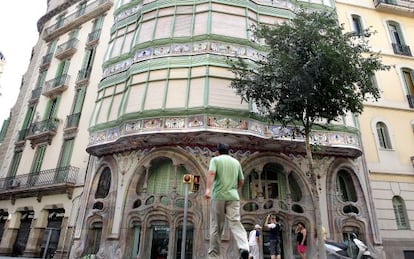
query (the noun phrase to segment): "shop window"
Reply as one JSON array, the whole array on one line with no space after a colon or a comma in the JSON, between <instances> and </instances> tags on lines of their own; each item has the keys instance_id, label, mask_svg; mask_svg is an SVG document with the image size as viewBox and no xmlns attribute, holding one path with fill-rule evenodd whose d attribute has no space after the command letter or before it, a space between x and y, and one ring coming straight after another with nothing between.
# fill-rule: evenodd
<instances>
[{"instance_id":1,"label":"shop window","mask_svg":"<svg viewBox=\"0 0 414 259\"><path fill-rule=\"evenodd\" d=\"M152 228L152 237L151 250L151 254L150 258L153 259L167 259L168 257L169 232L170 232L169 226L165 224L166 225L153 225Z\"/></svg>"},{"instance_id":2,"label":"shop window","mask_svg":"<svg viewBox=\"0 0 414 259\"><path fill-rule=\"evenodd\" d=\"M9 215L8 212L1 209L0 212L0 242L3 238L2 239L5 228L5 225L7 221Z\"/></svg>"},{"instance_id":3,"label":"shop window","mask_svg":"<svg viewBox=\"0 0 414 259\"><path fill-rule=\"evenodd\" d=\"M177 240L176 247L177 247L176 251L176 257L174 258L179 258L192 259L193 257L193 241L194 229L192 225L187 225L186 230L185 253L184 257L181 256L182 242L182 226L180 226L177 232L177 236L176 239Z\"/></svg>"},{"instance_id":4,"label":"shop window","mask_svg":"<svg viewBox=\"0 0 414 259\"><path fill-rule=\"evenodd\" d=\"M48 223L44 233L43 240L41 246L41 252L42 258L53 258L58 246L61 231L61 227L65 212L64 209L58 209L54 210L49 210Z\"/></svg>"},{"instance_id":5,"label":"shop window","mask_svg":"<svg viewBox=\"0 0 414 259\"><path fill-rule=\"evenodd\" d=\"M13 246L12 255L13 256L17 257L21 257L24 253L28 240L31 228L31 224L34 216L34 212L32 211L24 211L26 212L21 212L20 227L17 232L17 234L15 242Z\"/></svg>"}]
</instances>

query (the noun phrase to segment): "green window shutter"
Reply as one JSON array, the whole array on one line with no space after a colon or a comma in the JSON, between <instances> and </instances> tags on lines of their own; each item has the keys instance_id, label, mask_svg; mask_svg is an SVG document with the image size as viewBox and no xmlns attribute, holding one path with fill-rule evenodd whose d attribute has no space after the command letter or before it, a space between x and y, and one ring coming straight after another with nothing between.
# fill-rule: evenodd
<instances>
[{"instance_id":1,"label":"green window shutter","mask_svg":"<svg viewBox=\"0 0 414 259\"><path fill-rule=\"evenodd\" d=\"M84 86L77 90L76 94L75 95L74 105L73 107L72 114L74 114L81 113L83 105L86 92L86 87Z\"/></svg>"},{"instance_id":2,"label":"green window shutter","mask_svg":"<svg viewBox=\"0 0 414 259\"><path fill-rule=\"evenodd\" d=\"M7 133L8 128L10 123L10 117L5 120L4 120L0 133L0 143L2 143Z\"/></svg>"},{"instance_id":3,"label":"green window shutter","mask_svg":"<svg viewBox=\"0 0 414 259\"><path fill-rule=\"evenodd\" d=\"M47 146L45 145L41 145L43 146L39 146L35 157L31 172L39 172L41 168L44 156L46 149Z\"/></svg>"},{"instance_id":4,"label":"green window shutter","mask_svg":"<svg viewBox=\"0 0 414 259\"><path fill-rule=\"evenodd\" d=\"M32 122L34 116L35 110L35 106L30 106L27 111L25 117L22 127L22 130L29 128L29 127Z\"/></svg>"},{"instance_id":5,"label":"green window shutter","mask_svg":"<svg viewBox=\"0 0 414 259\"><path fill-rule=\"evenodd\" d=\"M57 45L57 41L56 40L54 41L53 42L49 44L47 54L51 54L54 53L55 49L56 50Z\"/></svg>"},{"instance_id":6,"label":"green window shutter","mask_svg":"<svg viewBox=\"0 0 414 259\"><path fill-rule=\"evenodd\" d=\"M60 97L57 97L57 98L50 100L49 101L47 105L47 106L44 118L47 119L51 119L56 118L58 104L60 100Z\"/></svg>"},{"instance_id":7,"label":"green window shutter","mask_svg":"<svg viewBox=\"0 0 414 259\"><path fill-rule=\"evenodd\" d=\"M73 149L74 141L74 139L69 139L65 140L62 146L61 153L58 166L59 168L68 166L70 165L70 161Z\"/></svg>"},{"instance_id":8,"label":"green window shutter","mask_svg":"<svg viewBox=\"0 0 414 259\"><path fill-rule=\"evenodd\" d=\"M8 175L9 176L15 176L17 172L21 159L22 155L22 151L16 151L13 156L9 170Z\"/></svg>"}]
</instances>

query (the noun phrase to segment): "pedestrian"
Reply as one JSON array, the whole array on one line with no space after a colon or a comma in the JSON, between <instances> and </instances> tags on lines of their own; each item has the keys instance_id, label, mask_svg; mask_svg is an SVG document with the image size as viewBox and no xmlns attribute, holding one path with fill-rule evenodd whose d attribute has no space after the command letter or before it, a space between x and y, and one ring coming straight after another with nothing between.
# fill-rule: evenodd
<instances>
[{"instance_id":1,"label":"pedestrian","mask_svg":"<svg viewBox=\"0 0 414 259\"><path fill-rule=\"evenodd\" d=\"M302 259L306 259L307 243L307 232L305 226L302 222L298 222L295 230L297 245L297 250Z\"/></svg>"},{"instance_id":2,"label":"pedestrian","mask_svg":"<svg viewBox=\"0 0 414 259\"><path fill-rule=\"evenodd\" d=\"M259 244L260 232L262 228L260 225L256 224L255 227L255 229L251 230L249 234L249 257L251 259L259 259L260 257L260 251Z\"/></svg>"},{"instance_id":3,"label":"pedestrian","mask_svg":"<svg viewBox=\"0 0 414 259\"><path fill-rule=\"evenodd\" d=\"M205 194L205 199L211 199L210 222L210 241L208 253L209 258L219 258L220 252L221 236L223 232L223 227L226 219L240 253L241 259L248 259L249 253L249 245L247 237L247 233L240 220L240 199L238 190L244 183L244 177L240 162L229 155L229 146L223 142L218 145L218 151L219 155L211 159L208 173Z\"/></svg>"},{"instance_id":4,"label":"pedestrian","mask_svg":"<svg viewBox=\"0 0 414 259\"><path fill-rule=\"evenodd\" d=\"M266 219L264 227L265 226L269 231L269 240L270 242L269 247L271 258L272 259L281 259L281 246L282 230L282 226L280 222L280 218L277 216L269 214Z\"/></svg>"}]
</instances>

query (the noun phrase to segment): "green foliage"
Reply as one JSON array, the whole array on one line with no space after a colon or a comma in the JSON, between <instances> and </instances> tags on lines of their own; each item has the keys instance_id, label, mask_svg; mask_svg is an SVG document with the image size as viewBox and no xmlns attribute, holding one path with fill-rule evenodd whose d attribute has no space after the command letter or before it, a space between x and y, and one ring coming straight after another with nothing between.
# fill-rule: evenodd
<instances>
[{"instance_id":1,"label":"green foliage","mask_svg":"<svg viewBox=\"0 0 414 259\"><path fill-rule=\"evenodd\" d=\"M258 39L263 39L269 50L267 56L262 60L256 61L252 64L241 58L228 60L235 77L230 86L235 88L243 101L254 102L265 116L272 121L277 121L285 125L299 122L304 128L309 130L318 119L325 119L329 122L349 112L360 114L363 110L363 102L371 98L378 100L380 92L372 80L376 71L390 69L382 63L378 53L373 53L367 41L373 32L367 28L360 37L354 33L345 33L342 25L339 25L336 15L325 11L317 12L307 12L302 10L297 12L295 18L284 23L272 26L261 25L253 31Z\"/></svg>"}]
</instances>

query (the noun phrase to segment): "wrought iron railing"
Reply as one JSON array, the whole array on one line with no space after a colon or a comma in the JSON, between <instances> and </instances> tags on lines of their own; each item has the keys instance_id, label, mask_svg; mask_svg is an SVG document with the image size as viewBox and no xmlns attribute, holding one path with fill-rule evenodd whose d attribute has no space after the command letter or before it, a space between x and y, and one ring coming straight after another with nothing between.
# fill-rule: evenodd
<instances>
[{"instance_id":1,"label":"wrought iron railing","mask_svg":"<svg viewBox=\"0 0 414 259\"><path fill-rule=\"evenodd\" d=\"M59 121L57 118L53 118L51 119L45 120L32 123L30 127L28 133L27 131L27 136L37 135L42 133L51 131L52 132L56 132L58 125Z\"/></svg>"},{"instance_id":2,"label":"wrought iron railing","mask_svg":"<svg viewBox=\"0 0 414 259\"><path fill-rule=\"evenodd\" d=\"M403 55L408 56L412 56L410 48L408 45L400 44L396 43L392 43L392 46L395 54Z\"/></svg>"},{"instance_id":3,"label":"wrought iron railing","mask_svg":"<svg viewBox=\"0 0 414 259\"><path fill-rule=\"evenodd\" d=\"M45 29L46 36L51 34L55 31L71 23L80 17L86 15L94 10L98 7L107 3L112 3L112 1L110 0L97 0L89 4L84 8L82 13L77 12L73 13L66 17L65 17L63 21L60 21Z\"/></svg>"},{"instance_id":4,"label":"wrought iron railing","mask_svg":"<svg viewBox=\"0 0 414 259\"><path fill-rule=\"evenodd\" d=\"M374 0L375 6L376 6L380 4L386 4L401 7L403 8L414 9L414 1L410 0Z\"/></svg>"},{"instance_id":5,"label":"wrought iron railing","mask_svg":"<svg viewBox=\"0 0 414 259\"><path fill-rule=\"evenodd\" d=\"M81 113L75 113L77 114L72 114L67 116L65 127L66 128L76 128L78 127Z\"/></svg>"},{"instance_id":6,"label":"wrought iron railing","mask_svg":"<svg viewBox=\"0 0 414 259\"><path fill-rule=\"evenodd\" d=\"M35 172L28 174L0 178L0 192L10 190L15 190L31 188L36 187L41 187L59 184L75 184L79 170L79 168L71 166L67 166L63 167L57 168Z\"/></svg>"},{"instance_id":7,"label":"wrought iron railing","mask_svg":"<svg viewBox=\"0 0 414 259\"><path fill-rule=\"evenodd\" d=\"M76 49L79 41L77 38L73 38L68 41L58 46L56 52L56 56L57 56L68 50L72 49Z\"/></svg>"},{"instance_id":8,"label":"wrought iron railing","mask_svg":"<svg viewBox=\"0 0 414 259\"><path fill-rule=\"evenodd\" d=\"M97 29L99 30L96 30L88 34L88 39L87 43L90 43L98 40L101 32L101 29Z\"/></svg>"},{"instance_id":9,"label":"wrought iron railing","mask_svg":"<svg viewBox=\"0 0 414 259\"><path fill-rule=\"evenodd\" d=\"M67 85L68 85L70 77L69 75L65 74L63 75L62 75L46 82L45 81L45 86L42 88L44 88L43 93L45 93L51 90L60 86Z\"/></svg>"},{"instance_id":10,"label":"wrought iron railing","mask_svg":"<svg viewBox=\"0 0 414 259\"><path fill-rule=\"evenodd\" d=\"M408 93L407 98L409 105L410 108L414 108L414 95L409 94Z\"/></svg>"},{"instance_id":11,"label":"wrought iron railing","mask_svg":"<svg viewBox=\"0 0 414 259\"><path fill-rule=\"evenodd\" d=\"M90 75L91 69L91 67L87 67L89 68L84 68L78 71L77 80L77 82L83 80L88 79Z\"/></svg>"},{"instance_id":12,"label":"wrought iron railing","mask_svg":"<svg viewBox=\"0 0 414 259\"><path fill-rule=\"evenodd\" d=\"M42 90L42 89L43 88L39 87L33 90L32 91L31 96L31 100L38 99L40 97Z\"/></svg>"},{"instance_id":13,"label":"wrought iron railing","mask_svg":"<svg viewBox=\"0 0 414 259\"><path fill-rule=\"evenodd\" d=\"M41 62L40 66L48 66L50 64L53 57L53 53L49 53L42 57L42 64Z\"/></svg>"}]
</instances>

